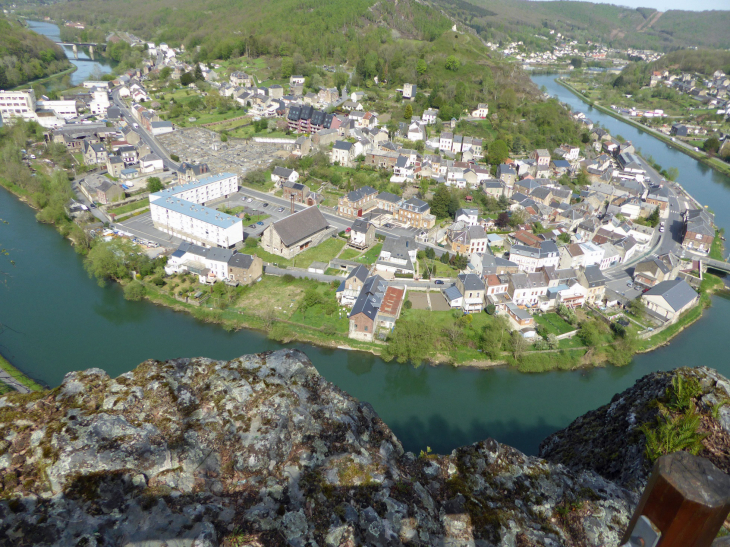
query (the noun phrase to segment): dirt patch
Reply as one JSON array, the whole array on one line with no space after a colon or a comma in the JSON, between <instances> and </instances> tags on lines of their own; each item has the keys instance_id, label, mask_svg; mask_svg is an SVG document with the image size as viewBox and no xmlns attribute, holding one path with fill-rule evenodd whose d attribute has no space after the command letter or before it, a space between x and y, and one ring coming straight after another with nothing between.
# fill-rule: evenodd
<instances>
[{"instance_id":1,"label":"dirt patch","mask_svg":"<svg viewBox=\"0 0 730 547\"><path fill-rule=\"evenodd\" d=\"M432 311L447 311L451 309L446 299L441 292L430 292L431 306Z\"/></svg>"},{"instance_id":2,"label":"dirt patch","mask_svg":"<svg viewBox=\"0 0 730 547\"><path fill-rule=\"evenodd\" d=\"M410 291L407 298L412 302L412 308L419 310L428 310L428 301L426 292L422 292Z\"/></svg>"}]
</instances>

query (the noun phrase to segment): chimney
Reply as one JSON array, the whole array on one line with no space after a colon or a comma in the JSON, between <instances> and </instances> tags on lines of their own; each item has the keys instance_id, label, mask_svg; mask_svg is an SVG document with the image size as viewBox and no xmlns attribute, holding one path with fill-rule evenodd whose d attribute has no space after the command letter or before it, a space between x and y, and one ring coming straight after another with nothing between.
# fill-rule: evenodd
<instances>
[{"instance_id":1,"label":"chimney","mask_svg":"<svg viewBox=\"0 0 730 547\"><path fill-rule=\"evenodd\" d=\"M292 215L295 211L294 206L294 195L292 194L290 195L291 203L291 213Z\"/></svg>"}]
</instances>

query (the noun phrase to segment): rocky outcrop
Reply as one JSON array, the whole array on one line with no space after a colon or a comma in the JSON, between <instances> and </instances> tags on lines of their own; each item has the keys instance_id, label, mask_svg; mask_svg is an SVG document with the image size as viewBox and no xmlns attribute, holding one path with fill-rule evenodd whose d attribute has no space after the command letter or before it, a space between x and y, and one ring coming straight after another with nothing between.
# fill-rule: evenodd
<instances>
[{"instance_id":1,"label":"rocky outcrop","mask_svg":"<svg viewBox=\"0 0 730 547\"><path fill-rule=\"evenodd\" d=\"M700 433L707 436L702 440L703 448L698 455L706 458L723 471L730 473L730 382L714 370L706 367L677 369L670 372L656 372L639 379L632 387L613 397L610 403L578 418L568 427L551 435L541 443L539 455L551 462L563 464L573 470L592 470L609 480L635 492L643 490L652 467L645 454L646 440L644 434L640 429L641 425L655 423L660 411L660 404L668 403L673 378L680 374L685 381L697 380L698 392L692 399L692 405L701 416Z\"/></svg>"},{"instance_id":2,"label":"rocky outcrop","mask_svg":"<svg viewBox=\"0 0 730 547\"><path fill-rule=\"evenodd\" d=\"M575 470L524 454L490 439L456 450L448 456L404 453L399 441L366 402L361 404L322 378L302 352L283 350L223 362L206 359L183 359L165 362L148 361L114 380L98 369L68 374L61 386L49 392L0 397L0 545L37 546L164 545L206 547L218 545L306 545L599 546L617 545L638 497L591 471Z\"/></svg>"}]
</instances>

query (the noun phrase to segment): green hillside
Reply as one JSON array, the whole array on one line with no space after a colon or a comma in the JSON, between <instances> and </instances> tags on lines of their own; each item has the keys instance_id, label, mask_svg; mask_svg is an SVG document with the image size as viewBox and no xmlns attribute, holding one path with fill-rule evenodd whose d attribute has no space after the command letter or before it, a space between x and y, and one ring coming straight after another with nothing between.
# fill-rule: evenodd
<instances>
[{"instance_id":1,"label":"green hillside","mask_svg":"<svg viewBox=\"0 0 730 547\"><path fill-rule=\"evenodd\" d=\"M699 49L697 50L679 50L668 54L653 63L639 62L630 63L622 70L621 79L614 83L616 87L633 92L644 86L649 85L652 72L658 70L668 70L673 73L687 72L703 74L710 77L717 69L730 74L730 52L722 50L709 50Z\"/></svg>"},{"instance_id":2,"label":"green hillside","mask_svg":"<svg viewBox=\"0 0 730 547\"><path fill-rule=\"evenodd\" d=\"M61 48L45 37L28 30L19 23L0 16L0 89L6 89L15 87L30 81L51 75L71 67Z\"/></svg>"},{"instance_id":3,"label":"green hillside","mask_svg":"<svg viewBox=\"0 0 730 547\"><path fill-rule=\"evenodd\" d=\"M516 39L539 46L541 40L534 35L548 36L548 29L552 29L582 41L589 40L602 42L615 47L635 47L669 51L680 47L695 46L730 48L730 11L707 11L701 12L670 10L664 13L648 8L632 8L610 5L571 1L481 0L432 0L435 4L477 30L484 39L493 41Z\"/></svg>"}]
</instances>

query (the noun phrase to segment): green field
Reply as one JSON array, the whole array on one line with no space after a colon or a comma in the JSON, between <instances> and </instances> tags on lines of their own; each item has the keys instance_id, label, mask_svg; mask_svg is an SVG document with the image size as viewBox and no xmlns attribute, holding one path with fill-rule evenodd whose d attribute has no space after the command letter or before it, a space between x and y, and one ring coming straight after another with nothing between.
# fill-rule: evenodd
<instances>
[{"instance_id":1,"label":"green field","mask_svg":"<svg viewBox=\"0 0 730 547\"><path fill-rule=\"evenodd\" d=\"M129 203L119 207L108 209L108 212L117 215L119 215L140 209L142 208L149 207L149 198L144 198L144 199Z\"/></svg>"},{"instance_id":2,"label":"green field","mask_svg":"<svg viewBox=\"0 0 730 547\"><path fill-rule=\"evenodd\" d=\"M544 326L547 332L552 334L559 335L575 330L577 327L572 326L556 313L546 313L548 314L536 315L533 316L536 324Z\"/></svg>"},{"instance_id":3,"label":"green field","mask_svg":"<svg viewBox=\"0 0 730 547\"><path fill-rule=\"evenodd\" d=\"M375 262L379 256L382 249L382 243L378 243L354 261L369 265Z\"/></svg>"},{"instance_id":4,"label":"green field","mask_svg":"<svg viewBox=\"0 0 730 547\"><path fill-rule=\"evenodd\" d=\"M343 260L352 260L361 254L361 251L354 249L353 249L347 248L349 249L345 249L340 255L339 258Z\"/></svg>"},{"instance_id":5,"label":"green field","mask_svg":"<svg viewBox=\"0 0 730 547\"><path fill-rule=\"evenodd\" d=\"M291 266L293 267L306 268L313 262L322 262L327 263L336 256L345 245L345 241L341 239L336 239L330 238L313 248L309 249L289 260L267 252L260 247L255 248L255 253L266 262L278 264L281 267Z\"/></svg>"}]
</instances>

